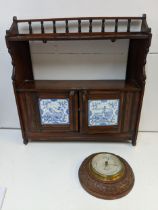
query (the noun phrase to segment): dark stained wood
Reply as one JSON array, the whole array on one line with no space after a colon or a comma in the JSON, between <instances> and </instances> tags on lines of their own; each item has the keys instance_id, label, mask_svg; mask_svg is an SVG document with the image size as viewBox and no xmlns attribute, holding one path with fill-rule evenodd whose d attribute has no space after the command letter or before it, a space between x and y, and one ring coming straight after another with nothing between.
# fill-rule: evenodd
<instances>
[{"instance_id":1,"label":"dark stained wood","mask_svg":"<svg viewBox=\"0 0 158 210\"><path fill-rule=\"evenodd\" d=\"M41 33L44 34L45 33L44 30L44 24L42 20L41 23Z\"/></svg>"},{"instance_id":2,"label":"dark stained wood","mask_svg":"<svg viewBox=\"0 0 158 210\"><path fill-rule=\"evenodd\" d=\"M138 93L134 93L130 91L131 92L126 92L124 96L124 108L123 106L124 113L123 111L124 119L122 125L122 131L124 132L128 132L130 130L131 126L131 119L135 112L134 111L134 101L135 103L133 96L134 98L135 94L139 93L137 92Z\"/></svg>"},{"instance_id":3,"label":"dark stained wood","mask_svg":"<svg viewBox=\"0 0 158 210\"><path fill-rule=\"evenodd\" d=\"M29 43L27 42L21 41L23 42L7 42L8 48L8 50L11 56L12 60L13 69L12 80L15 81L15 86L16 86L20 83L27 80L32 80L34 79L33 74L32 67L32 63L30 54L30 50Z\"/></svg>"},{"instance_id":4,"label":"dark stained wood","mask_svg":"<svg viewBox=\"0 0 158 210\"><path fill-rule=\"evenodd\" d=\"M55 91L60 90L58 91L65 90L90 90L111 90L130 91L138 91L142 89L135 83L133 82L127 82L124 80L39 80L31 81L27 80L29 81L25 81L18 85L17 90L18 91L36 91L38 92L43 91L47 92L55 90Z\"/></svg>"},{"instance_id":5,"label":"dark stained wood","mask_svg":"<svg viewBox=\"0 0 158 210\"><path fill-rule=\"evenodd\" d=\"M119 31L118 30L118 19L116 17L115 22L115 32Z\"/></svg>"},{"instance_id":6,"label":"dark stained wood","mask_svg":"<svg viewBox=\"0 0 158 210\"><path fill-rule=\"evenodd\" d=\"M18 34L19 33L17 21L17 17L15 15L13 18L13 22L9 30L6 30L6 34L9 35L11 31L12 34Z\"/></svg>"},{"instance_id":7,"label":"dark stained wood","mask_svg":"<svg viewBox=\"0 0 158 210\"><path fill-rule=\"evenodd\" d=\"M50 131L53 133L56 132L62 133L63 132L74 132L78 131L78 97L76 96L77 92L73 91L64 91L63 89L63 91L51 93L45 93L39 92L41 93L36 93L32 92L25 94L26 100L25 98L26 102L25 110L27 117L27 119L31 119L31 120L27 126L28 127L28 131L33 132L42 132L46 133ZM39 99L46 99L48 98L52 98L69 99L70 119L70 124L64 125L42 125L40 119L39 103Z\"/></svg>"},{"instance_id":8,"label":"dark stained wood","mask_svg":"<svg viewBox=\"0 0 158 210\"><path fill-rule=\"evenodd\" d=\"M78 33L81 33L81 20L79 18L78 23Z\"/></svg>"},{"instance_id":9,"label":"dark stained wood","mask_svg":"<svg viewBox=\"0 0 158 210\"><path fill-rule=\"evenodd\" d=\"M14 83L13 81L13 85L14 91L17 107L18 112L19 116L20 123L22 134L24 144L27 144L28 142L28 138L27 134L28 130L28 120L29 120L27 116L26 115L26 107L25 94L16 93L15 81Z\"/></svg>"},{"instance_id":10,"label":"dark stained wood","mask_svg":"<svg viewBox=\"0 0 158 210\"><path fill-rule=\"evenodd\" d=\"M146 14L144 14L142 15L143 19L142 20L141 31L145 31L143 32L148 31L150 33L151 32L151 28L149 28L146 20Z\"/></svg>"},{"instance_id":11,"label":"dark stained wood","mask_svg":"<svg viewBox=\"0 0 158 210\"><path fill-rule=\"evenodd\" d=\"M105 19L102 19L102 24L101 28L102 26L101 32L104 33L105 31Z\"/></svg>"},{"instance_id":12,"label":"dark stained wood","mask_svg":"<svg viewBox=\"0 0 158 210\"><path fill-rule=\"evenodd\" d=\"M66 33L69 33L69 29L68 20L65 21L66 25Z\"/></svg>"},{"instance_id":13,"label":"dark stained wood","mask_svg":"<svg viewBox=\"0 0 158 210\"><path fill-rule=\"evenodd\" d=\"M32 33L32 27L31 23L32 25L31 21L27 22L29 23L29 31L31 35Z\"/></svg>"},{"instance_id":14,"label":"dark stained wood","mask_svg":"<svg viewBox=\"0 0 158 210\"><path fill-rule=\"evenodd\" d=\"M136 125L138 115L137 115L139 107L140 100L141 96L142 93L140 92L136 92L133 96L132 104L131 117L130 127L130 131L134 133L135 130L137 126L137 123Z\"/></svg>"},{"instance_id":15,"label":"dark stained wood","mask_svg":"<svg viewBox=\"0 0 158 210\"><path fill-rule=\"evenodd\" d=\"M13 71L12 77L15 95L22 132L25 145L30 141L118 141L123 141L125 142L132 141L132 145L136 145L137 136L146 79L145 69L146 59L149 49L151 41L151 29L147 26L146 15L140 17L92 17L70 18L31 19L23 20L19 20L14 16L13 22L9 30L6 31L6 43L12 59ZM108 39L113 41L117 39L130 39L127 64L126 75L125 80L50 80L34 80L31 57L30 53L29 40L36 41L40 40L44 42L51 40L53 41L64 40L97 40L100 39ZM88 114L87 109L88 99L107 99L114 98L120 99L119 121L117 126L107 126L90 128L88 125ZM38 102L40 97L45 98L68 98L70 102L70 125L53 126L41 125L40 118L39 106ZM142 23L140 31L136 32L131 32L131 20L138 20ZM28 34L19 33L18 24L27 23L29 30ZM113 32L106 32L106 20L111 20L115 23ZM127 23L127 31L123 32L119 32L119 20L125 20ZM56 26L60 21L64 22L65 33L57 33ZM53 25L52 33L46 33L45 26L45 21L50 21ZM100 20L100 27L98 32L93 32L93 21ZM70 33L69 26L71 21L75 21L77 30L75 33ZM35 22L40 23L40 27L41 33L35 34L33 26ZM82 32L82 21L87 21L88 25L88 32Z\"/></svg>"},{"instance_id":16,"label":"dark stained wood","mask_svg":"<svg viewBox=\"0 0 158 210\"><path fill-rule=\"evenodd\" d=\"M56 31L56 23L57 22L53 21L53 32L55 35Z\"/></svg>"},{"instance_id":17,"label":"dark stained wood","mask_svg":"<svg viewBox=\"0 0 158 210\"><path fill-rule=\"evenodd\" d=\"M148 33L150 33L150 29L147 24L145 15L141 16L143 17L92 17L70 18L63 18L41 19L36 19L18 20L18 19L14 17L14 19L13 23L11 27L7 32L8 40L12 41L41 40L81 40L102 39L124 39L126 38L135 39L139 38L143 39L147 38ZM132 20L140 20L142 23L140 31L136 32L131 32L130 29L130 24ZM115 21L115 28L114 32L106 32L105 27L105 20L111 20ZM30 33L26 34L19 33L18 28L18 23L28 23L29 27L29 32ZM118 32L118 21L121 20L126 20L128 21L127 28L127 32ZM65 23L65 33L56 33L56 22L61 22L64 21ZM69 33L69 21L77 21L78 32L73 33ZM44 22L53 22L53 32L51 33L45 33L44 28ZM33 33L33 30L32 23L39 22L41 23L41 33ZM101 20L102 22L100 28L97 32L93 32L93 24L92 24L94 20ZM83 33L82 30L81 22L82 20L87 21L88 24L89 22L89 32L87 33Z\"/></svg>"},{"instance_id":18,"label":"dark stained wood","mask_svg":"<svg viewBox=\"0 0 158 210\"><path fill-rule=\"evenodd\" d=\"M46 131L48 132L37 132L39 131L34 132L30 131L26 132L27 137L29 140L30 141L53 141L51 142L57 141L61 142L68 141L79 141L84 142L88 141L101 142L130 142L130 141L132 138L132 133L128 132L129 133L107 133L101 134L103 133L91 134L83 134L79 132L54 132L51 130Z\"/></svg>"},{"instance_id":19,"label":"dark stained wood","mask_svg":"<svg viewBox=\"0 0 158 210\"><path fill-rule=\"evenodd\" d=\"M141 88L141 92L137 98L137 104L135 108L136 110L136 112L133 117L134 117L135 121L133 124L134 125L134 129L133 133L132 142L133 145L136 145L136 141L138 133L139 124L141 111L144 93L146 77L145 68L147 53L148 55L150 45L151 43L151 38L152 36L150 32L149 35L147 39L141 40L138 39L134 40L130 40L130 44L129 49L127 66L126 75L126 81L136 81L136 82Z\"/></svg>"},{"instance_id":20,"label":"dark stained wood","mask_svg":"<svg viewBox=\"0 0 158 210\"><path fill-rule=\"evenodd\" d=\"M92 33L92 19L90 19L89 22L89 33Z\"/></svg>"},{"instance_id":21,"label":"dark stained wood","mask_svg":"<svg viewBox=\"0 0 158 210\"><path fill-rule=\"evenodd\" d=\"M130 32L130 29L131 19L128 19L127 32Z\"/></svg>"},{"instance_id":22,"label":"dark stained wood","mask_svg":"<svg viewBox=\"0 0 158 210\"><path fill-rule=\"evenodd\" d=\"M122 123L123 117L122 118L123 108L124 94L123 92L115 91L92 91L89 90L81 92L80 97L80 103L82 103L81 108L82 106L82 110L80 112L80 120L82 127L80 128L82 133L92 134L103 133L120 133L121 126L123 122ZM118 125L108 126L88 126L88 100L99 100L102 99L118 99L120 100L119 107Z\"/></svg>"},{"instance_id":23,"label":"dark stained wood","mask_svg":"<svg viewBox=\"0 0 158 210\"><path fill-rule=\"evenodd\" d=\"M146 76L145 72L144 67L146 63L146 59L149 49L151 42L151 34L149 34L148 39L142 40L137 39L135 40L130 40L129 51L128 55L128 59L126 75L126 80L129 81L136 81L139 85L143 87L145 84Z\"/></svg>"},{"instance_id":24,"label":"dark stained wood","mask_svg":"<svg viewBox=\"0 0 158 210\"><path fill-rule=\"evenodd\" d=\"M8 36L8 40L11 41L32 41L36 40L40 41L45 40L49 41L68 40L98 40L117 39L144 39L148 38L148 34L144 33L136 32L117 32L116 34L113 32L108 32L104 33L100 32L91 32L93 33L82 32L82 28L81 31L81 33L57 33L55 32L54 34L50 33L44 34L20 34L16 36Z\"/></svg>"},{"instance_id":25,"label":"dark stained wood","mask_svg":"<svg viewBox=\"0 0 158 210\"><path fill-rule=\"evenodd\" d=\"M16 18L16 22L29 22L31 20L33 22L38 22L42 20L45 21L54 21L52 20L58 21L73 20L71 21L76 20L87 20L91 19L96 20L102 20L103 18L109 20L119 19L124 20L130 19L137 20L142 20L146 19L146 16L144 14L140 17L141 16L127 16L129 17L121 16L105 17L72 17L68 18L70 17L66 18L53 18L37 19L19 19L17 20Z\"/></svg>"}]
</instances>

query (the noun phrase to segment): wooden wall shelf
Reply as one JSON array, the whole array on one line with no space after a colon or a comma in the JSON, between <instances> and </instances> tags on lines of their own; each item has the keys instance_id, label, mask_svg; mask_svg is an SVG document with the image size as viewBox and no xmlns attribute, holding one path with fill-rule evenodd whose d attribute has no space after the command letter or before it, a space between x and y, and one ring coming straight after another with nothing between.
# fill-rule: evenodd
<instances>
[{"instance_id":1,"label":"wooden wall shelf","mask_svg":"<svg viewBox=\"0 0 158 210\"><path fill-rule=\"evenodd\" d=\"M36 91L34 92L46 91L59 90L59 91L63 89L68 90L109 90L128 91L140 91L141 89L138 85L133 82L127 82L124 80L38 80L34 81L25 81L17 87L17 91L22 92L28 91L31 92Z\"/></svg>"},{"instance_id":2,"label":"wooden wall shelf","mask_svg":"<svg viewBox=\"0 0 158 210\"><path fill-rule=\"evenodd\" d=\"M70 18L34 19L19 20L14 16L13 22L9 30L6 31L6 43L12 59L13 69L12 78L22 131L24 141L25 145L29 141L73 141L77 140L84 141L88 140L93 141L125 141L132 140L132 144L135 145L137 137L140 116L146 77L144 69L146 62L146 58L151 42L151 30L148 26L146 20L146 14L141 17L92 17ZM120 39L130 39L129 47L126 74L125 80L35 80L33 73L29 42L32 41L43 41L44 43L48 41L69 40L100 40L107 39L113 41ZM45 104L46 101L54 113L54 103L65 103L65 108L67 112L61 114L61 119L64 115L64 121L60 123L55 121L55 115L48 115ZM135 24L140 26L136 29L134 28ZM47 118L53 118L49 122ZM97 106L96 110L91 107ZM111 31L108 30L111 26ZM62 25L62 32L60 30ZM97 24L97 30L95 27Z\"/></svg>"},{"instance_id":3,"label":"wooden wall shelf","mask_svg":"<svg viewBox=\"0 0 158 210\"><path fill-rule=\"evenodd\" d=\"M22 41L41 40L45 41L52 40L78 40L113 39L127 39L125 38L132 39L143 39L147 38L151 30L148 26L146 20L146 15L141 16L143 17L93 17L71 18L63 18L41 19L37 19L19 20L18 21L16 17L13 18L13 23L11 27L7 32L8 36L8 40L13 41ZM136 31L132 31L131 26L132 21L139 21L141 22L141 26L140 30ZM25 24L23 23L27 24L28 28L28 33L20 33L18 28L19 24ZM114 30L111 32L106 31L106 21L110 21L113 25ZM125 31L120 32L119 30L120 26L118 25L123 21L127 21L127 26ZM100 30L94 32L93 29L94 28L93 23L95 20L100 21ZM52 23L52 32L47 33L45 30L45 25L47 22ZM60 33L57 32L57 24L59 23L63 23L63 26L65 30L64 32ZM69 23L73 22L71 21L76 21L75 23L76 27L76 31L75 32L71 32L69 28L70 28ZM34 34L34 30L33 23L39 24L40 28L40 32L36 33L36 31ZM83 26L82 25L83 21L88 24L88 28L87 32L82 31Z\"/></svg>"}]
</instances>

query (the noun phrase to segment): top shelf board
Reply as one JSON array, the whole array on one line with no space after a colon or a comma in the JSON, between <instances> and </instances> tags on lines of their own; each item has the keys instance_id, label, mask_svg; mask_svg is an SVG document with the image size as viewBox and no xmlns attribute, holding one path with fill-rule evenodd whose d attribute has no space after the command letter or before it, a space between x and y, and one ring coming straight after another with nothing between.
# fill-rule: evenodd
<instances>
[{"instance_id":1,"label":"top shelf board","mask_svg":"<svg viewBox=\"0 0 158 210\"><path fill-rule=\"evenodd\" d=\"M142 17L91 17L69 18L63 18L41 19L17 19L17 17L13 17L13 22L10 28L6 33L6 39L9 41L23 41L40 40L45 42L51 40L85 40L106 39L110 39L114 41L116 39L144 39L149 37L151 33L151 29L148 26L146 20L146 15L142 15Z\"/></svg>"}]
</instances>

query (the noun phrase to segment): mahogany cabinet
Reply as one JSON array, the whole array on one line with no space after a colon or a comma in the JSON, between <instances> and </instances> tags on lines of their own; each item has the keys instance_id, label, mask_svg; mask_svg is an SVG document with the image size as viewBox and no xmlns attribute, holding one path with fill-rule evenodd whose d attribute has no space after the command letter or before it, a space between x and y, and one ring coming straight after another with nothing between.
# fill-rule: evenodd
<instances>
[{"instance_id":1,"label":"mahogany cabinet","mask_svg":"<svg viewBox=\"0 0 158 210\"><path fill-rule=\"evenodd\" d=\"M13 70L12 80L15 94L24 142L26 144L30 141L131 141L135 146L137 137L140 116L146 79L144 67L146 62L146 57L149 50L151 39L151 30L148 26L146 20L146 14L141 17L96 17L74 18L38 19L18 20L15 16L10 29L6 33L6 41L9 52L12 58ZM130 39L128 55L126 74L125 80L35 80L34 78L29 43L31 41L41 41L45 42L49 41L66 40L97 40L100 39L107 39L114 41L117 39ZM106 32L106 20L114 22L114 31ZM132 21L137 21L141 23L140 31L132 31ZM65 32L61 33L57 33L57 26L59 22L64 22ZM28 33L23 33L19 32L19 24L25 24L28 26ZM69 25L72 20L76 22L77 32L70 32ZM93 31L93 22L96 20L100 21L100 27L99 31ZM52 32L45 32L45 22L52 22ZM126 31L119 31L119 23L123 20L126 24ZM82 32L82 21L88 22L88 32ZM40 32L36 33L34 31L33 23L40 23Z\"/></svg>"}]
</instances>

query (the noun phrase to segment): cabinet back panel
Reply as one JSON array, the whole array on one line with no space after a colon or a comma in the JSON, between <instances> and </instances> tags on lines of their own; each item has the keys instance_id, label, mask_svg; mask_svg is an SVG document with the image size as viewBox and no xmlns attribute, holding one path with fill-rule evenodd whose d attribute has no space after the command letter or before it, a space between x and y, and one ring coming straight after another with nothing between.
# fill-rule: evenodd
<instances>
[{"instance_id":1,"label":"cabinet back panel","mask_svg":"<svg viewBox=\"0 0 158 210\"><path fill-rule=\"evenodd\" d=\"M66 80L80 79L80 80L103 79L125 79L126 66L127 60L127 54L128 50L129 42L128 40L117 40L116 42L112 42L108 40L100 40L96 41L70 41L66 42L62 41L56 42L51 42L44 44L41 42L31 42L30 45L32 59L33 65L34 77L39 80L43 79L48 80L52 79L59 80L65 79Z\"/></svg>"}]
</instances>

